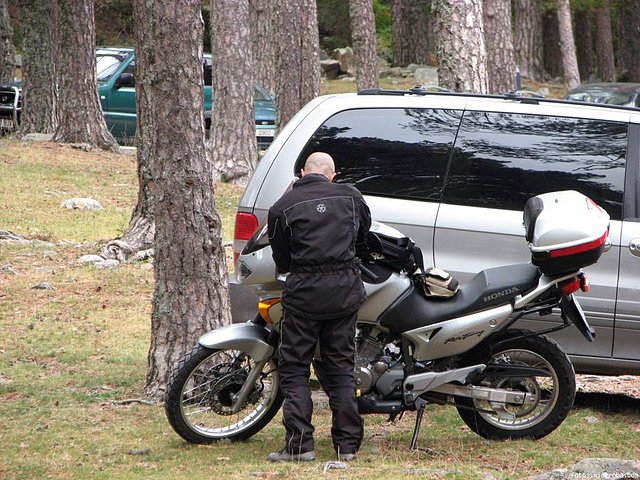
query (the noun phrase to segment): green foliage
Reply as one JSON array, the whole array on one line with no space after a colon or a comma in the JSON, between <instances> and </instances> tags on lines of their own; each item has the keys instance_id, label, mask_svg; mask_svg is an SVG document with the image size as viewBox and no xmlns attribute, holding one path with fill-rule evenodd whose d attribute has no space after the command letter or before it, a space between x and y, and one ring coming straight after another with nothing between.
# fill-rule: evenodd
<instances>
[{"instance_id":1,"label":"green foliage","mask_svg":"<svg viewBox=\"0 0 640 480\"><path fill-rule=\"evenodd\" d=\"M392 49L392 19L391 8L389 4L383 0L374 0L373 4L376 26L377 44L379 50Z\"/></svg>"}]
</instances>

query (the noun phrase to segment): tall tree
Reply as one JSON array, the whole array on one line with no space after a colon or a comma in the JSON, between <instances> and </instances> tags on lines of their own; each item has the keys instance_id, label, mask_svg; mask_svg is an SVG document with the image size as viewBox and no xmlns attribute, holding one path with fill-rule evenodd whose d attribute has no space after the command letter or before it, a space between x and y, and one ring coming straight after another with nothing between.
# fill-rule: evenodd
<instances>
[{"instance_id":1,"label":"tall tree","mask_svg":"<svg viewBox=\"0 0 640 480\"><path fill-rule=\"evenodd\" d=\"M401 66L405 66L412 63L421 64L428 64L429 47L428 43L429 33L429 24L427 14L427 2L424 0L392 0L392 39L393 61L394 65Z\"/></svg>"},{"instance_id":2,"label":"tall tree","mask_svg":"<svg viewBox=\"0 0 640 480\"><path fill-rule=\"evenodd\" d=\"M107 150L118 151L118 144L107 128L102 112L98 96L96 72L94 0L59 0L60 28L60 45L65 45L59 51L60 79L59 124L54 136L54 142L83 143Z\"/></svg>"},{"instance_id":3,"label":"tall tree","mask_svg":"<svg viewBox=\"0 0 640 480\"><path fill-rule=\"evenodd\" d=\"M544 69L552 78L561 77L563 73L562 55L560 49L560 41L557 10L552 8L546 7L543 12L543 39L544 61Z\"/></svg>"},{"instance_id":4,"label":"tall tree","mask_svg":"<svg viewBox=\"0 0 640 480\"><path fill-rule=\"evenodd\" d=\"M257 161L257 152L254 95L254 83L250 28L250 7L249 0L211 0L211 39L212 51L216 52L213 64L213 90L215 94L215 107L212 114L212 157L214 169L225 180L237 183L246 183L255 168Z\"/></svg>"},{"instance_id":5,"label":"tall tree","mask_svg":"<svg viewBox=\"0 0 640 480\"><path fill-rule=\"evenodd\" d=\"M221 237L221 223L214 206L213 172L207 157L204 133L202 26L201 0L134 0L134 11L138 41L136 82L140 91L140 127L144 129L147 121L153 126L153 132L146 130L143 135L150 140L150 166L155 209L155 256L154 269L155 283L148 368L145 392L153 398L162 398L171 370L202 333L229 321L229 308L226 265ZM181 84L181 95L174 95L177 82Z\"/></svg>"},{"instance_id":6,"label":"tall tree","mask_svg":"<svg viewBox=\"0 0 640 480\"><path fill-rule=\"evenodd\" d=\"M278 51L277 70L276 106L277 112L277 128L281 129L302 106L320 94L319 41L316 0L301 0L293 2L286 0L274 0L276 23L276 43Z\"/></svg>"},{"instance_id":7,"label":"tall tree","mask_svg":"<svg viewBox=\"0 0 640 480\"><path fill-rule=\"evenodd\" d=\"M253 43L252 47L255 77L256 82L265 87L270 93L274 94L276 90L276 58L277 54L274 31L274 9L272 0L250 0L251 10L251 36Z\"/></svg>"},{"instance_id":8,"label":"tall tree","mask_svg":"<svg viewBox=\"0 0 640 480\"><path fill-rule=\"evenodd\" d=\"M542 81L544 76L543 30L542 23L542 16L540 0L515 0L514 5L514 17L515 21L514 38L514 47L517 65L523 77L536 81Z\"/></svg>"},{"instance_id":9,"label":"tall tree","mask_svg":"<svg viewBox=\"0 0 640 480\"><path fill-rule=\"evenodd\" d=\"M378 87L378 71L375 23L372 0L349 0L349 11L351 23L352 39L356 68L356 84L358 90Z\"/></svg>"},{"instance_id":10,"label":"tall tree","mask_svg":"<svg viewBox=\"0 0 640 480\"><path fill-rule=\"evenodd\" d=\"M580 84L580 74L578 68L574 38L573 33L569 0L557 0L558 29L560 38L560 50L562 59L564 84L567 89L572 89Z\"/></svg>"},{"instance_id":11,"label":"tall tree","mask_svg":"<svg viewBox=\"0 0 640 480\"><path fill-rule=\"evenodd\" d=\"M7 5L7 0L0 0L0 83L9 83L14 81L15 77L15 49L13 43L13 30L11 26L9 13Z\"/></svg>"},{"instance_id":12,"label":"tall tree","mask_svg":"<svg viewBox=\"0 0 640 480\"><path fill-rule=\"evenodd\" d=\"M577 61L581 78L587 78L595 72L594 51L592 28L593 16L590 8L587 8L584 4L576 5L574 16L575 30L576 32L575 41Z\"/></svg>"},{"instance_id":13,"label":"tall tree","mask_svg":"<svg viewBox=\"0 0 640 480\"><path fill-rule=\"evenodd\" d=\"M640 50L640 2L637 0L619 0L618 5L618 11L620 22L620 48L621 64L624 64L623 80L630 82L640 82L640 55L637 54Z\"/></svg>"},{"instance_id":14,"label":"tall tree","mask_svg":"<svg viewBox=\"0 0 640 480\"><path fill-rule=\"evenodd\" d=\"M466 92L486 93L488 88L487 63L482 19L483 17L481 0L433 0L432 5L437 43L438 69L440 85L453 91Z\"/></svg>"},{"instance_id":15,"label":"tall tree","mask_svg":"<svg viewBox=\"0 0 640 480\"><path fill-rule=\"evenodd\" d=\"M615 69L611 17L609 0L603 0L600 6L595 9L595 22L596 26L595 31L596 58L598 77L601 81L610 82L615 81Z\"/></svg>"},{"instance_id":16,"label":"tall tree","mask_svg":"<svg viewBox=\"0 0 640 480\"><path fill-rule=\"evenodd\" d=\"M515 80L516 68L512 35L511 10L511 0L484 0L483 6L484 35L487 54L488 88L489 93L505 93L515 88Z\"/></svg>"},{"instance_id":17,"label":"tall tree","mask_svg":"<svg viewBox=\"0 0 640 480\"><path fill-rule=\"evenodd\" d=\"M54 133L58 125L57 56L58 6L57 1L23 0L19 3L19 11L23 42L22 66L23 96L21 118L18 134L22 135L30 133Z\"/></svg>"}]
</instances>

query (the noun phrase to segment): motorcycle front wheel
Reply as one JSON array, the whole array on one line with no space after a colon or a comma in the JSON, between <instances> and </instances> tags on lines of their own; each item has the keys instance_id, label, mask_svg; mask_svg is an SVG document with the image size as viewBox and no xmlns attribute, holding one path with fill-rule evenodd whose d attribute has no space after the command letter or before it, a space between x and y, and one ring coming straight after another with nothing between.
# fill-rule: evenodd
<instances>
[{"instance_id":1,"label":"motorcycle front wheel","mask_svg":"<svg viewBox=\"0 0 640 480\"><path fill-rule=\"evenodd\" d=\"M189 443L206 444L225 439L234 441L247 439L265 427L276 414L282 403L282 398L279 392L279 375L274 361L270 360L263 366L246 400L237 412L232 411L233 396L238 393L244 384L250 371L256 364L249 354L236 350L213 350L197 345L178 365L171 377L165 399L165 411L172 428Z\"/></svg>"},{"instance_id":2,"label":"motorcycle front wheel","mask_svg":"<svg viewBox=\"0 0 640 480\"><path fill-rule=\"evenodd\" d=\"M536 439L546 436L558 427L565 419L572 407L576 391L574 369L567 355L554 341L542 336L522 337L528 331L512 330L497 338L484 359L475 359L477 363L527 366L546 371L545 375L520 377L504 377L498 376L486 377L474 384L479 386L505 389L529 394L533 401L523 405L508 404L468 398L456 398L455 402L460 416L469 428L485 439L518 439L523 438Z\"/></svg>"}]
</instances>

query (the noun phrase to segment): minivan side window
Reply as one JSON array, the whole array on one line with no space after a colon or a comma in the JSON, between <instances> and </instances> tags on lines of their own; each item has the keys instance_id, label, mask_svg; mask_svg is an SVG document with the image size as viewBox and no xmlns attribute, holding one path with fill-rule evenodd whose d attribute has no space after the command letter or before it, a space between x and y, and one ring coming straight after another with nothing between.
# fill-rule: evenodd
<instances>
[{"instance_id":1,"label":"minivan side window","mask_svg":"<svg viewBox=\"0 0 640 480\"><path fill-rule=\"evenodd\" d=\"M295 167L296 174L300 172L307 157L313 152L322 151L330 154L335 161L337 174L335 182L352 184L364 194L370 195L430 201L440 201L443 182L452 146L461 116L461 112L450 110L392 108L388 109L357 109L340 112L331 117L315 132L297 160Z\"/></svg>"},{"instance_id":2,"label":"minivan side window","mask_svg":"<svg viewBox=\"0 0 640 480\"><path fill-rule=\"evenodd\" d=\"M517 114L477 112L464 112L442 201L450 204L522 211L527 198L548 191L575 190L590 197L606 210L613 219L622 219L625 168L628 128L628 124L596 120Z\"/></svg>"}]
</instances>

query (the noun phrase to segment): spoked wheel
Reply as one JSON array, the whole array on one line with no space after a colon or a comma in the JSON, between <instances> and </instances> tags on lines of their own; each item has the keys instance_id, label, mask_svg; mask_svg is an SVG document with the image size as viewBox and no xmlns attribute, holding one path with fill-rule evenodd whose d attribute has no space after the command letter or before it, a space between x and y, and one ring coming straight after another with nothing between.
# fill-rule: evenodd
<instances>
[{"instance_id":1,"label":"spoked wheel","mask_svg":"<svg viewBox=\"0 0 640 480\"><path fill-rule=\"evenodd\" d=\"M263 366L252 387L245 402L241 405L238 411L234 411L233 404L234 399L247 380L249 373L256 363L248 354L237 350L213 350L198 346L183 359L173 373L169 385L165 401L165 410L169 421L176 432L186 440L192 443L206 444L220 439L242 440L250 437L265 427L278 411L282 403L282 398L279 393L279 377L275 363L271 359Z\"/></svg>"},{"instance_id":2,"label":"spoked wheel","mask_svg":"<svg viewBox=\"0 0 640 480\"><path fill-rule=\"evenodd\" d=\"M465 398L455 398L459 414L468 427L484 438L497 439L540 438L549 434L559 426L571 410L575 396L575 375L573 367L564 351L554 341L542 336L514 338L526 332L513 330L498 339L490 358L485 360L487 364L528 366L545 371L545 375L520 377L486 377L476 384L480 386L505 389L526 394L529 400L520 405Z\"/></svg>"}]
</instances>

